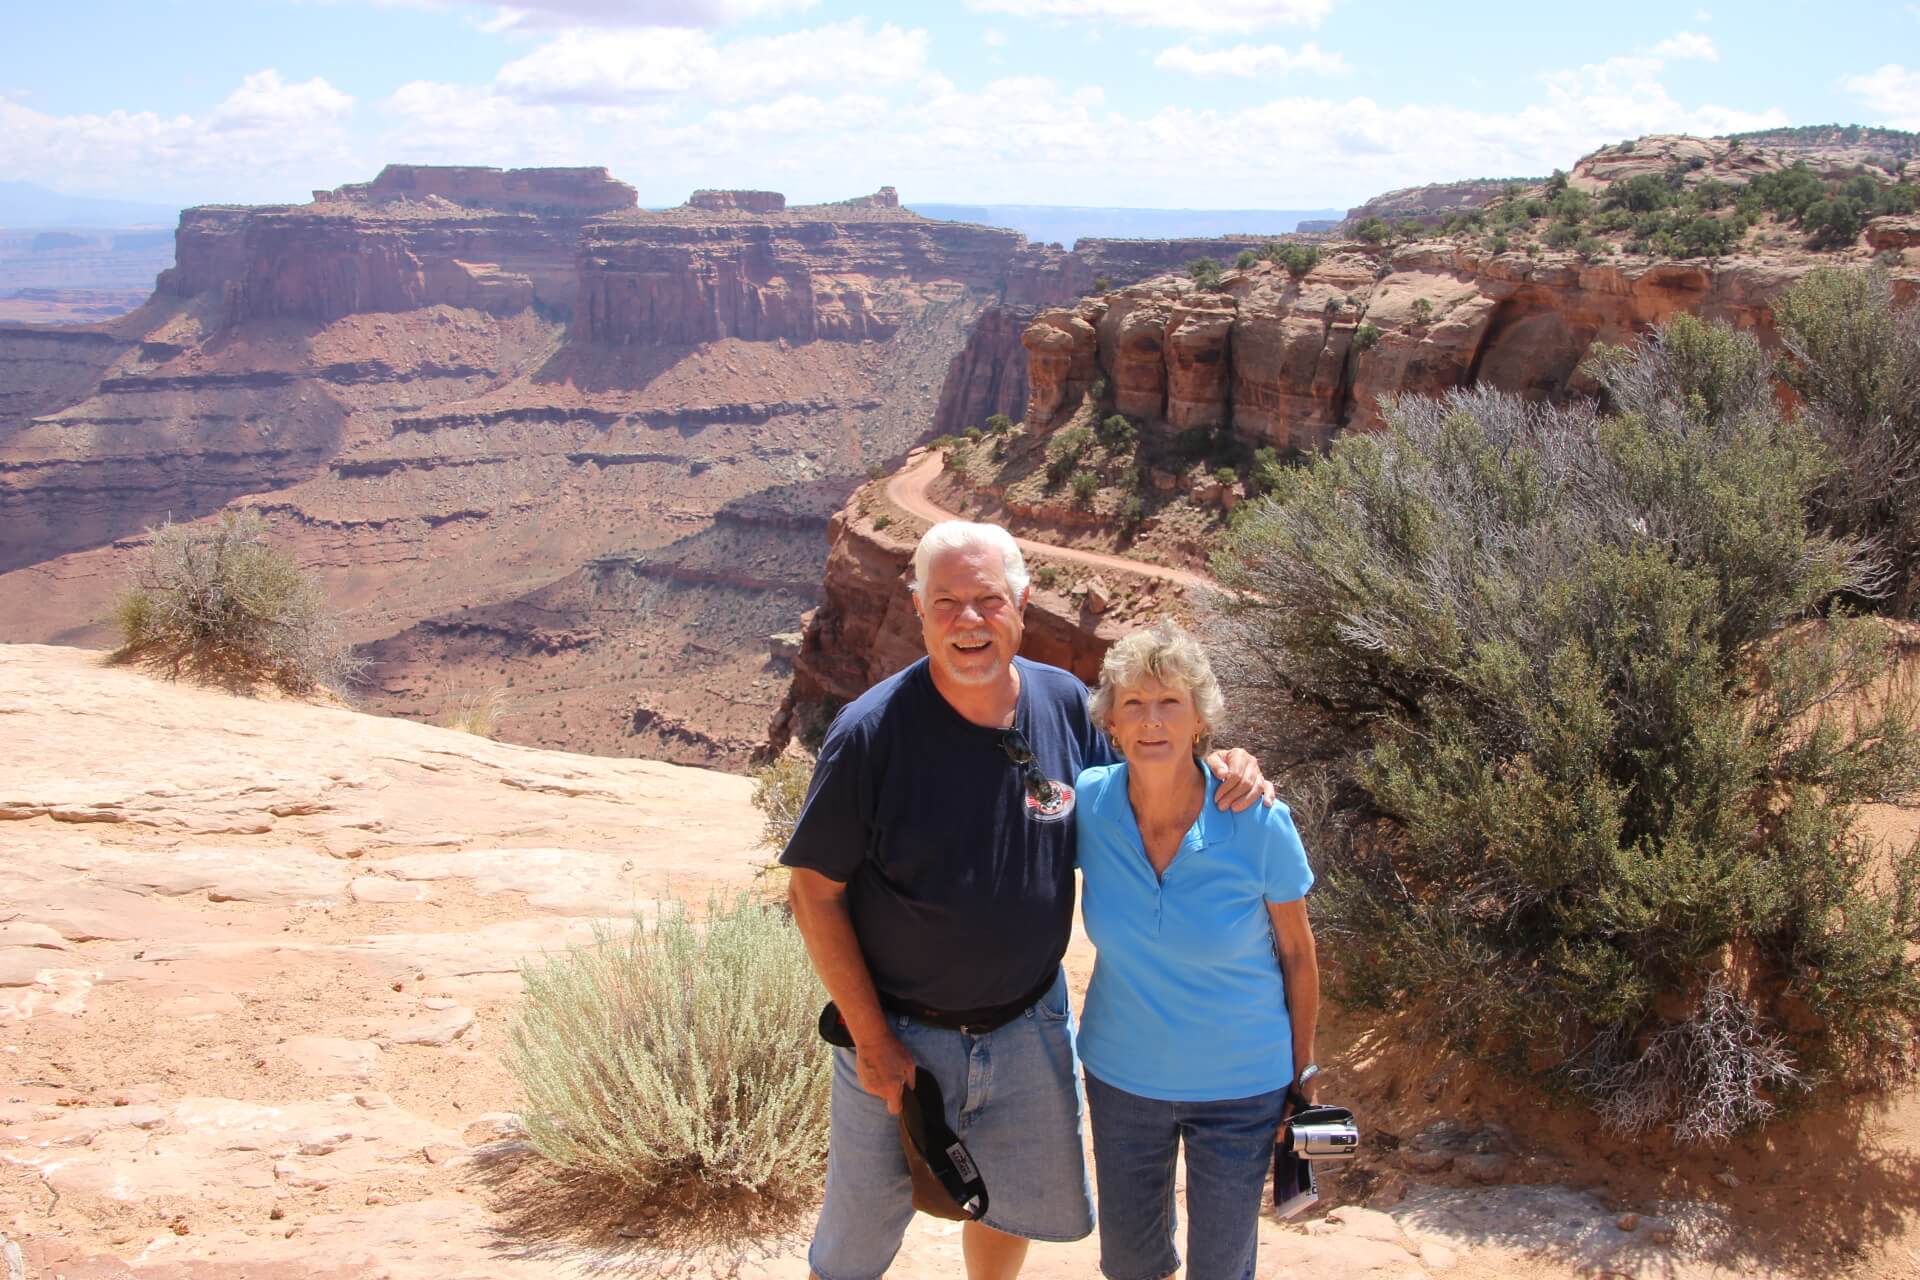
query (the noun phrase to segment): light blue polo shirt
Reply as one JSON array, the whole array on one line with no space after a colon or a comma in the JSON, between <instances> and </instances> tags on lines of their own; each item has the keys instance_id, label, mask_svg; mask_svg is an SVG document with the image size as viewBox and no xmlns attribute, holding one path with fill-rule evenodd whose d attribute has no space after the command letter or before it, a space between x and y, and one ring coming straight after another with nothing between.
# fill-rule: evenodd
<instances>
[{"instance_id":1,"label":"light blue polo shirt","mask_svg":"<svg viewBox=\"0 0 1920 1280\"><path fill-rule=\"evenodd\" d=\"M1086 929L1098 952L1077 1043L1085 1067L1105 1083L1139 1096L1176 1102L1245 1098L1286 1087L1293 1080L1291 1029L1267 904L1300 900L1314 881L1287 806L1255 804L1237 815L1215 808L1216 781L1208 771L1206 801L1162 879L1152 871L1128 797L1126 763L1085 770L1077 779L1077 853L1084 876L1082 904Z\"/></svg>"}]
</instances>

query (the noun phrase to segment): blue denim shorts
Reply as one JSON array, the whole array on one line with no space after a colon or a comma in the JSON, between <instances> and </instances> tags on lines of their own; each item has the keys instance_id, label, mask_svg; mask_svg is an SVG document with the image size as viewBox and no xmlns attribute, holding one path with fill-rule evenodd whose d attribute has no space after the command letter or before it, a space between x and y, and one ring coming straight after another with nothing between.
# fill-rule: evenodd
<instances>
[{"instance_id":1,"label":"blue denim shorts","mask_svg":"<svg viewBox=\"0 0 1920 1280\"><path fill-rule=\"evenodd\" d=\"M1173 1242L1178 1220L1174 1202L1175 1148L1184 1144L1187 1168L1188 1280L1253 1280L1261 1202L1286 1095L1285 1089L1246 1098L1215 1101L1167 1101L1142 1097L1112 1086L1086 1073L1101 1212L1100 1267L1109 1280L1157 1280L1172 1275L1182 1262Z\"/></svg>"},{"instance_id":2,"label":"blue denim shorts","mask_svg":"<svg viewBox=\"0 0 1920 1280\"><path fill-rule=\"evenodd\" d=\"M986 1184L990 1206L983 1223L1007 1234L1043 1241L1077 1240L1093 1231L1093 1206L1082 1146L1083 1103L1064 972L1044 998L1005 1025L978 1037L892 1015L893 1030L921 1068L933 1072L944 1095L948 1123L967 1146ZM898 1123L881 1100L859 1086L853 1051L836 1048L825 1200L809 1254L810 1269L823 1280L877 1280L891 1263L913 1215L911 1178L900 1144Z\"/></svg>"}]
</instances>

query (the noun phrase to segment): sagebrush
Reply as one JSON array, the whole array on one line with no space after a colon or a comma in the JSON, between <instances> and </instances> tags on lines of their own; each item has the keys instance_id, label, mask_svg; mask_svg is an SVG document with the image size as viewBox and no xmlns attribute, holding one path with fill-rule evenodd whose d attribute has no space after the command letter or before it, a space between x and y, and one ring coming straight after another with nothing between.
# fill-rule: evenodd
<instances>
[{"instance_id":1,"label":"sagebrush","mask_svg":"<svg viewBox=\"0 0 1920 1280\"><path fill-rule=\"evenodd\" d=\"M1774 308L1787 356L1782 363L1785 376L1807 405L1807 419L1827 444L1836 465L1814 497L1817 517L1833 532L1875 541L1887 555L1889 576L1885 596L1865 602L1905 618L1920 610L1920 305L1898 306L1889 276L1882 270L1817 268L1785 292Z\"/></svg>"},{"instance_id":2,"label":"sagebrush","mask_svg":"<svg viewBox=\"0 0 1920 1280\"><path fill-rule=\"evenodd\" d=\"M122 638L119 657L168 667L172 674L243 687L265 680L291 692L305 693L321 685L342 693L360 670L339 620L319 587L286 553L271 545L258 512L227 512L210 525L167 524L154 528L133 562L130 587L115 602L114 617Z\"/></svg>"},{"instance_id":3,"label":"sagebrush","mask_svg":"<svg viewBox=\"0 0 1920 1280\"><path fill-rule=\"evenodd\" d=\"M800 1200L815 1192L824 1176L832 1059L818 1040L816 1021L824 998L797 930L783 908L742 897L727 905L712 903L703 922L678 905L664 905L651 926L637 919L629 932L525 965L526 998L510 1029L507 1064L526 1097L524 1120L530 1142L543 1157L566 1169L609 1178L643 1196L691 1180L715 1189L747 1188L778 1201Z\"/></svg>"},{"instance_id":4,"label":"sagebrush","mask_svg":"<svg viewBox=\"0 0 1920 1280\"><path fill-rule=\"evenodd\" d=\"M1601 351L1592 366L1614 412L1540 406L1488 390L1389 404L1387 433L1342 439L1327 456L1275 475L1272 494L1234 523L1215 571L1229 590L1213 614L1216 660L1244 723L1306 728L1267 750L1330 770L1337 821L1315 815L1324 875L1315 920L1339 939L1340 981L1353 1001L1421 1010L1432 1031L1521 1073L1547 1070L1586 1095L1616 1130L1670 1122L1681 1139L1714 1139L1766 1118L1782 1095L1824 1074L1870 1074L1911 1047L1920 981L1906 948L1920 941L1920 849L1877 849L1856 833L1859 804L1908 796L1920 780L1912 706L1887 680L1904 634L1886 622L1827 610L1834 598L1876 594L1885 566L1868 545L1809 526L1809 503L1832 473L1818 436L1779 411L1766 358L1752 338L1682 316L1634 351Z\"/></svg>"},{"instance_id":5,"label":"sagebrush","mask_svg":"<svg viewBox=\"0 0 1920 1280\"><path fill-rule=\"evenodd\" d=\"M754 787L750 802L764 815L760 842L762 847L780 850L788 843L802 811L813 771L813 760L798 755L784 754L754 772Z\"/></svg>"}]
</instances>

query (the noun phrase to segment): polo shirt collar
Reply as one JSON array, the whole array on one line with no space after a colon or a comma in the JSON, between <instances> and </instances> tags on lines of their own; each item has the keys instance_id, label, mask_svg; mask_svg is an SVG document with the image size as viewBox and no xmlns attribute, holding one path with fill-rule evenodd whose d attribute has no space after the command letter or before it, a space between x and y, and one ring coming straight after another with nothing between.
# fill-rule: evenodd
<instances>
[{"instance_id":1,"label":"polo shirt collar","mask_svg":"<svg viewBox=\"0 0 1920 1280\"><path fill-rule=\"evenodd\" d=\"M1204 762L1200 760L1199 765L1206 784L1205 797L1198 817L1183 842L1183 848L1203 848L1227 841L1231 837L1232 815L1217 808L1215 802L1218 785L1218 780Z\"/></svg>"}]
</instances>

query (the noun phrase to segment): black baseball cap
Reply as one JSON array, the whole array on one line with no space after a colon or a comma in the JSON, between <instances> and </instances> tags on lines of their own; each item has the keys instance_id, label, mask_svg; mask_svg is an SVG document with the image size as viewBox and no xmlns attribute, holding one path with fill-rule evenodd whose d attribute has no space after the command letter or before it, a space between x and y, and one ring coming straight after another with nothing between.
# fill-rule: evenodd
<instances>
[{"instance_id":1,"label":"black baseball cap","mask_svg":"<svg viewBox=\"0 0 1920 1280\"><path fill-rule=\"evenodd\" d=\"M936 1076L923 1065L916 1064L914 1083L903 1088L899 1127L902 1147L912 1176L914 1208L934 1216L961 1221L981 1219L989 1208L986 1184L963 1142L947 1124L943 1094ZM835 1004L830 1001L822 1010L819 1023L820 1037L839 1048L856 1048L850 1033Z\"/></svg>"}]
</instances>

